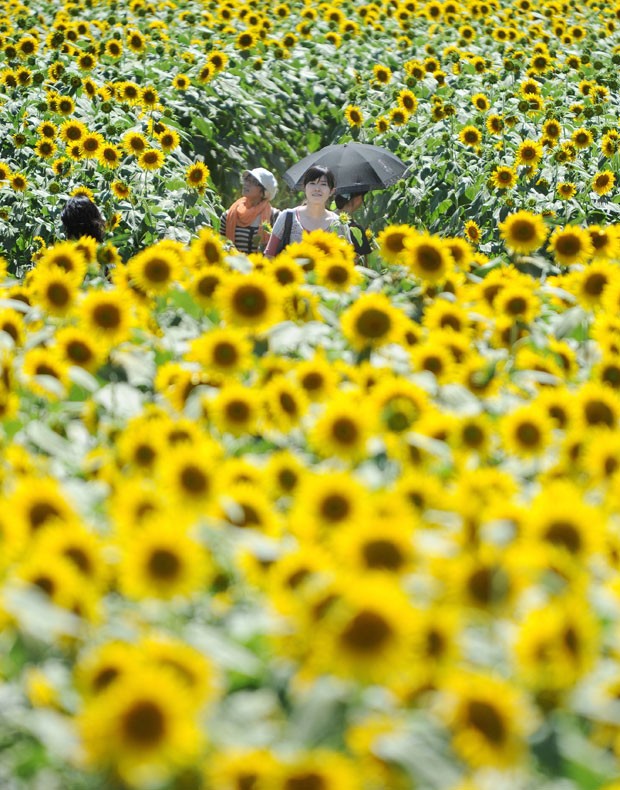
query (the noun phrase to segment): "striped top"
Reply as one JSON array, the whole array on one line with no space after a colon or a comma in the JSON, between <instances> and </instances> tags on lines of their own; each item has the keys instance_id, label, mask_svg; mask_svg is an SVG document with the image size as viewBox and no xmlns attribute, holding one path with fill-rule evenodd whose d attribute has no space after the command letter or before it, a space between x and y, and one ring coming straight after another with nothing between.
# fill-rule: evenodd
<instances>
[{"instance_id":1,"label":"striped top","mask_svg":"<svg viewBox=\"0 0 620 790\"><path fill-rule=\"evenodd\" d=\"M246 227L241 227L238 223L235 230L235 235L234 246L240 253L249 254L254 253L259 251L260 234L258 233L260 225L260 217L257 217L253 224ZM226 225L228 210L222 214L220 222L220 234L226 236ZM272 208L270 218L270 223L272 227L280 213L278 209Z\"/></svg>"}]
</instances>

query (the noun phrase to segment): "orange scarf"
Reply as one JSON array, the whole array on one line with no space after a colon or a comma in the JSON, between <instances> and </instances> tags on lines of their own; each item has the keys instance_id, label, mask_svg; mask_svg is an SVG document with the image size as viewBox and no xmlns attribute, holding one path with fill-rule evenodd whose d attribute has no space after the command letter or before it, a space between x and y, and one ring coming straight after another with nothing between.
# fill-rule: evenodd
<instances>
[{"instance_id":1,"label":"orange scarf","mask_svg":"<svg viewBox=\"0 0 620 790\"><path fill-rule=\"evenodd\" d=\"M269 233L263 230L262 223L270 223L271 213L271 205L269 201L263 200L256 205L251 207L246 204L246 198L242 197L232 204L227 213L226 224L226 237L234 243L235 239L235 233L237 225L241 227L248 227L252 225L256 218L260 216L259 229L260 238L262 243L266 244L269 238Z\"/></svg>"}]
</instances>

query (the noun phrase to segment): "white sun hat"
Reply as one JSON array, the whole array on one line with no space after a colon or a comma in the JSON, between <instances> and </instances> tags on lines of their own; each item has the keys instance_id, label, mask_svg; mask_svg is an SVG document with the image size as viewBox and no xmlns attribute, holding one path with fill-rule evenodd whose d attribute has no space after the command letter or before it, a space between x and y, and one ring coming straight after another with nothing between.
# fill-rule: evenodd
<instances>
[{"instance_id":1,"label":"white sun hat","mask_svg":"<svg viewBox=\"0 0 620 790\"><path fill-rule=\"evenodd\" d=\"M242 178L248 174L254 177L261 185L265 191L266 200L270 201L274 198L277 192L277 182L275 176L269 170L259 167L254 169L243 171Z\"/></svg>"}]
</instances>

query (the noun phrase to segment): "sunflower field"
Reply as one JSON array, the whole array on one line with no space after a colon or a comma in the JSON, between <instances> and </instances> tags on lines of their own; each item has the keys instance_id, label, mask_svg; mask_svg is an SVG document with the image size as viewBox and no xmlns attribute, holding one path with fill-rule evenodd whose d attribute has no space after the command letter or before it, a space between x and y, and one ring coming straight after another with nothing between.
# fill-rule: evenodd
<instances>
[{"instance_id":1,"label":"sunflower field","mask_svg":"<svg viewBox=\"0 0 620 790\"><path fill-rule=\"evenodd\" d=\"M331 3L215 0L1 0L0 16L0 787L17 790L620 790L620 145L620 4L604 0L335 0ZM220 213L239 195L242 170L262 166L278 175L280 209L299 202L281 178L286 168L322 146L351 139L385 146L409 166L397 185L368 196L362 218L374 251L359 265L350 246L337 235L316 230L272 259L238 254L220 234ZM63 239L59 215L70 195L92 196L106 218L105 241Z\"/></svg>"}]
</instances>

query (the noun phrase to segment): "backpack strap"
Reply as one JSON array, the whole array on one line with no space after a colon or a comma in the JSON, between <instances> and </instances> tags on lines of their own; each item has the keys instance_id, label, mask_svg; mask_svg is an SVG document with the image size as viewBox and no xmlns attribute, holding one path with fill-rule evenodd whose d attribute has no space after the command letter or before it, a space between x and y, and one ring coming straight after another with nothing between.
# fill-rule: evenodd
<instances>
[{"instance_id":1,"label":"backpack strap","mask_svg":"<svg viewBox=\"0 0 620 790\"><path fill-rule=\"evenodd\" d=\"M281 247L281 250L288 246L290 242L291 232L293 219L293 215L294 209L287 209L286 212L284 229Z\"/></svg>"}]
</instances>

